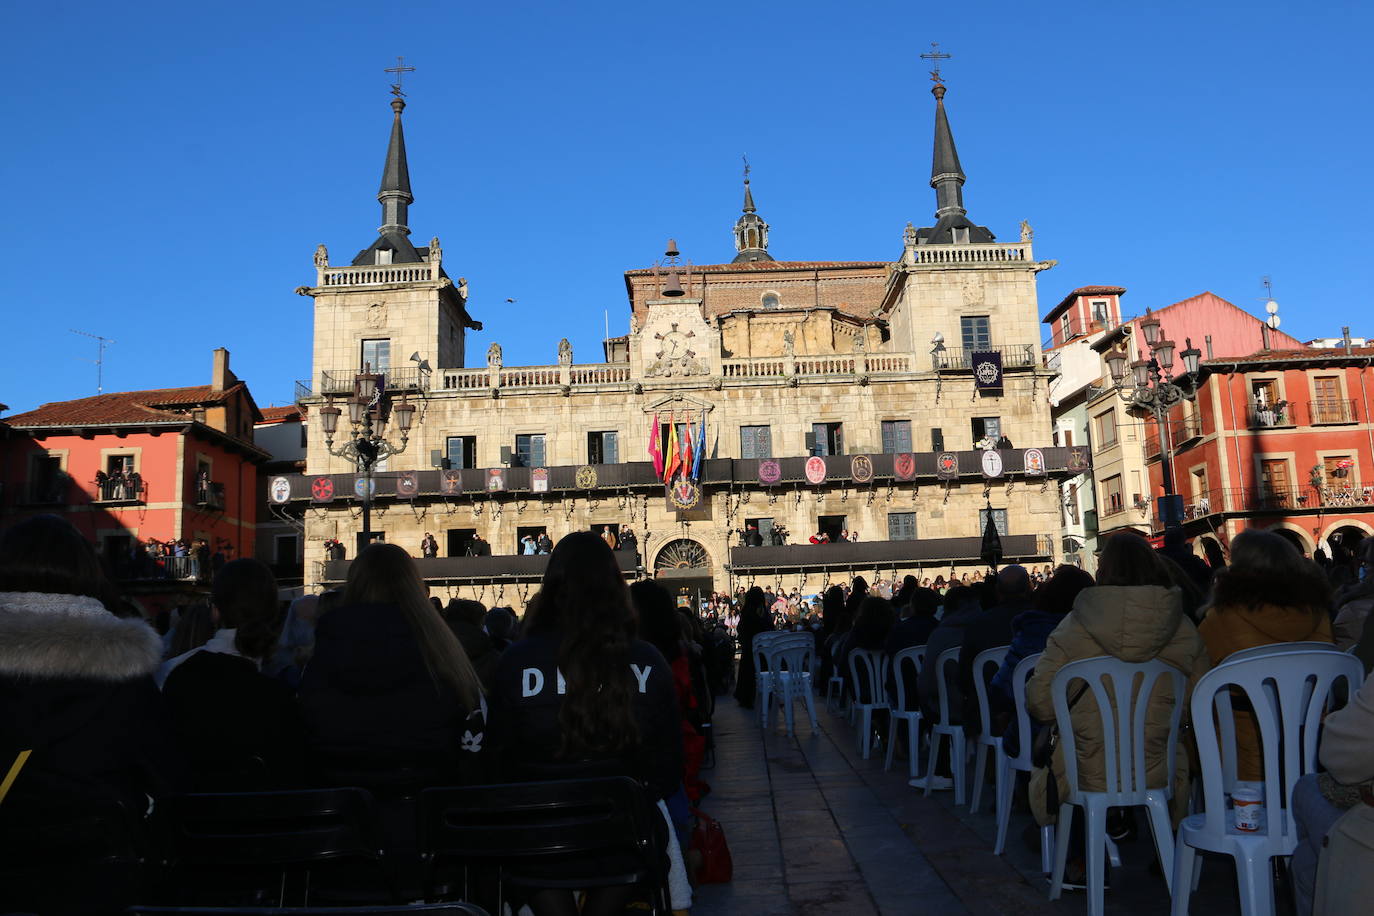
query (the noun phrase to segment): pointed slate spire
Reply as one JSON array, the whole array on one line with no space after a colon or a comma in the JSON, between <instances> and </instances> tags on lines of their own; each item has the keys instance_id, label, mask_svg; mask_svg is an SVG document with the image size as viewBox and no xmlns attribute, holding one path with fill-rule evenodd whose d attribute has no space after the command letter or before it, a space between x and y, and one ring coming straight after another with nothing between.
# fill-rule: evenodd
<instances>
[{"instance_id":1,"label":"pointed slate spire","mask_svg":"<svg viewBox=\"0 0 1374 916\"><path fill-rule=\"evenodd\" d=\"M748 177L744 181L744 195L743 212L734 226L735 246L738 253L732 263L774 260L767 251L769 226L757 213Z\"/></svg>"},{"instance_id":2,"label":"pointed slate spire","mask_svg":"<svg viewBox=\"0 0 1374 916\"><path fill-rule=\"evenodd\" d=\"M984 243L995 241L995 236L985 227L975 225L968 219L962 196L962 187L966 178L961 166L943 100L947 90L943 84L938 84L931 90L936 100L935 127L930 185L937 191L936 226L917 230L917 244Z\"/></svg>"},{"instance_id":3,"label":"pointed slate spire","mask_svg":"<svg viewBox=\"0 0 1374 916\"><path fill-rule=\"evenodd\" d=\"M937 190L937 219L950 215L964 215L966 211L963 206L961 189L966 177L961 167L943 101L946 90L945 85L937 85L931 90L937 101L932 165L931 186Z\"/></svg>"},{"instance_id":4,"label":"pointed slate spire","mask_svg":"<svg viewBox=\"0 0 1374 916\"><path fill-rule=\"evenodd\" d=\"M411 191L401 115L406 103L398 97L391 101L394 118L378 199L383 208L383 225L378 229L381 234L397 233L408 235L410 231L408 224L408 206L414 199Z\"/></svg>"}]
</instances>

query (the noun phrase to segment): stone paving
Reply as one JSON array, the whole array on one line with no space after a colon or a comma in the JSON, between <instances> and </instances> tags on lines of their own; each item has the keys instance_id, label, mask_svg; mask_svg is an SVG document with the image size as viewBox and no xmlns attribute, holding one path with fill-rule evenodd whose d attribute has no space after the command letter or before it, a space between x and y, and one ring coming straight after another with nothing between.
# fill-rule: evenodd
<instances>
[{"instance_id":1,"label":"stone paving","mask_svg":"<svg viewBox=\"0 0 1374 916\"><path fill-rule=\"evenodd\" d=\"M799 704L796 736L787 737L781 721L761 730L756 713L740 709L732 698L721 697L715 714L716 766L702 775L714 788L701 807L722 823L732 852L734 881L697 888L693 916L812 914L1023 914L1087 912L1084 893L1067 891L1059 901L1049 902L1038 851L1027 846L1020 835L1032 821L1028 812L1014 810L1004 857L991 854L995 835L991 784L984 790L980 814L971 816L967 805L954 807L952 791L928 797L907 785L907 764L899 759L888 773L878 750L865 762L857 751L855 732L843 715L827 712L818 700L819 729L814 735ZM1148 873L1154 847L1143 829L1139 839L1121 844L1123 867L1113 870L1105 904L1107 914L1168 913L1169 899L1163 879ZM1222 914L1239 912L1232 868L1222 859L1208 859L1191 909L1195 913Z\"/></svg>"}]
</instances>

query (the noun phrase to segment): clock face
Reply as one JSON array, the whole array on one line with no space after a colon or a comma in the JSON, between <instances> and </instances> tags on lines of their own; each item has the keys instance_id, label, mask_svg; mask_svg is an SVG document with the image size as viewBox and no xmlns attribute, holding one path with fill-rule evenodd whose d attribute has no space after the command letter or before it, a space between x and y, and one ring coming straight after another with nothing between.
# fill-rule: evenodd
<instances>
[{"instance_id":1,"label":"clock face","mask_svg":"<svg viewBox=\"0 0 1374 916\"><path fill-rule=\"evenodd\" d=\"M673 359L678 358L683 355L686 347L686 337L680 332L675 331L664 336L664 342L666 354L668 358Z\"/></svg>"}]
</instances>

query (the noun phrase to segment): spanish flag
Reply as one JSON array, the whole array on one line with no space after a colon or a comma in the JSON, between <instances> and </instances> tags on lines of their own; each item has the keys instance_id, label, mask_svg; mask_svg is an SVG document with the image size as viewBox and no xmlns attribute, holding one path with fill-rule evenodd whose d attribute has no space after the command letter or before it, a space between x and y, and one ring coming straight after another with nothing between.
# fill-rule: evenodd
<instances>
[{"instance_id":1,"label":"spanish flag","mask_svg":"<svg viewBox=\"0 0 1374 916\"><path fill-rule=\"evenodd\" d=\"M670 414L667 446L665 459L664 482L671 482L680 465L681 459L679 451L679 444L674 416Z\"/></svg>"}]
</instances>

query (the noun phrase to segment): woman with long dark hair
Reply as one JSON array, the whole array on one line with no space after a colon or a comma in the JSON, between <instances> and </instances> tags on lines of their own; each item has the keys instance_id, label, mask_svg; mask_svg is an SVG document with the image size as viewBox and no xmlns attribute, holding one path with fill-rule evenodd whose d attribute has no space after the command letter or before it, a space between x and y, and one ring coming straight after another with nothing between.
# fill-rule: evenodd
<instances>
[{"instance_id":1,"label":"woman with long dark hair","mask_svg":"<svg viewBox=\"0 0 1374 916\"><path fill-rule=\"evenodd\" d=\"M678 707L669 664L653 644L634 638L635 622L623 576L610 548L593 532L577 532L561 539L551 554L539 593L531 601L525 616L524 638L503 652L493 682L491 741L501 772L528 779L549 779L626 774L644 783L652 800L666 799L678 789L684 771ZM633 887L589 888L581 916L619 914L634 895ZM529 902L537 916L572 916L579 912L572 891L548 889L534 893Z\"/></svg>"},{"instance_id":2,"label":"woman with long dark hair","mask_svg":"<svg viewBox=\"0 0 1374 916\"><path fill-rule=\"evenodd\" d=\"M753 656L753 639L759 633L774 630L765 592L755 585L746 592L737 631L740 655L736 682L735 697L742 708L753 709L756 689L756 675Z\"/></svg>"},{"instance_id":3,"label":"woman with long dark hair","mask_svg":"<svg viewBox=\"0 0 1374 916\"><path fill-rule=\"evenodd\" d=\"M477 760L485 728L485 708L477 675L458 641L431 602L413 559L399 546L378 542L366 547L351 564L341 604L322 615L317 625L315 651L303 675L298 697L305 720L307 746L331 783L381 788L477 781L481 775Z\"/></svg>"}]
</instances>

